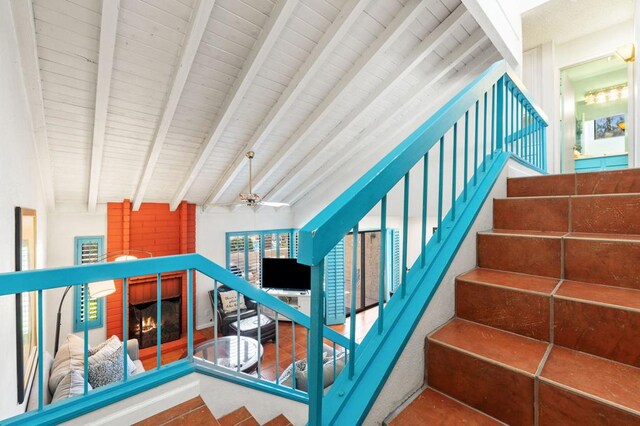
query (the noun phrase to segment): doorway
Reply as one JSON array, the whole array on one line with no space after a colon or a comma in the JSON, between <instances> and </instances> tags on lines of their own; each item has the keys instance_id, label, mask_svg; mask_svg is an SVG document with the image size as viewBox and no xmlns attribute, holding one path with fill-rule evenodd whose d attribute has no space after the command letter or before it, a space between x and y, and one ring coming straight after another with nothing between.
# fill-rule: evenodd
<instances>
[{"instance_id":1,"label":"doorway","mask_svg":"<svg viewBox=\"0 0 640 426\"><path fill-rule=\"evenodd\" d=\"M561 71L561 172L565 173L623 169L628 168L631 139L627 137L626 124L629 111L629 65L616 55L609 56L566 68Z\"/></svg>"}]
</instances>

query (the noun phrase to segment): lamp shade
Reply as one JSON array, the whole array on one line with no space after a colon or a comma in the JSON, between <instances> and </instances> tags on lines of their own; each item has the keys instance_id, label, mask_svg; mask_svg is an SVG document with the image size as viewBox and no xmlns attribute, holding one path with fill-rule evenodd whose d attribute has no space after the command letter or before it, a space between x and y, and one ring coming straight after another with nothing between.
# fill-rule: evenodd
<instances>
[{"instance_id":1,"label":"lamp shade","mask_svg":"<svg viewBox=\"0 0 640 426\"><path fill-rule=\"evenodd\" d=\"M104 297L114 293L116 289L114 280L106 280L104 281L94 282L88 284L90 297L95 299Z\"/></svg>"},{"instance_id":2,"label":"lamp shade","mask_svg":"<svg viewBox=\"0 0 640 426\"><path fill-rule=\"evenodd\" d=\"M114 261L118 262L123 261L137 260L138 259L136 256L132 255L122 255L115 258Z\"/></svg>"}]
</instances>

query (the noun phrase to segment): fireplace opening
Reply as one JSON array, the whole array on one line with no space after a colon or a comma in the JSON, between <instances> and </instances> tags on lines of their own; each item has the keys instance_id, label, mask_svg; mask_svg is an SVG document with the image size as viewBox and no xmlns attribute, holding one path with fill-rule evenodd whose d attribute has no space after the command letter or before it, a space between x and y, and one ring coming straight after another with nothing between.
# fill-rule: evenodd
<instances>
[{"instance_id":1,"label":"fireplace opening","mask_svg":"<svg viewBox=\"0 0 640 426\"><path fill-rule=\"evenodd\" d=\"M148 303L132 304L129 308L129 336L138 340L141 349L157 345L157 302L146 302ZM182 326L181 321L181 296L163 299L161 304L162 306L161 321L162 328L161 335L162 343L168 342L180 339Z\"/></svg>"}]
</instances>

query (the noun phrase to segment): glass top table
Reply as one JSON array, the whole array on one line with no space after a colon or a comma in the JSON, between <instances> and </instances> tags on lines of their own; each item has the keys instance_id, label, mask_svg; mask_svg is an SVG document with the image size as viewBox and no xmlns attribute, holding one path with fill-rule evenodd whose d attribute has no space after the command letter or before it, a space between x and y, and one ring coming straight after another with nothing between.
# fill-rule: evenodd
<instances>
[{"instance_id":1,"label":"glass top table","mask_svg":"<svg viewBox=\"0 0 640 426\"><path fill-rule=\"evenodd\" d=\"M215 363L219 366L234 370L238 370L238 364L241 372L251 372L257 368L258 361L263 355L263 347L257 340L249 337L231 335L221 337L207 341L198 346L194 350L194 357L209 361Z\"/></svg>"}]
</instances>

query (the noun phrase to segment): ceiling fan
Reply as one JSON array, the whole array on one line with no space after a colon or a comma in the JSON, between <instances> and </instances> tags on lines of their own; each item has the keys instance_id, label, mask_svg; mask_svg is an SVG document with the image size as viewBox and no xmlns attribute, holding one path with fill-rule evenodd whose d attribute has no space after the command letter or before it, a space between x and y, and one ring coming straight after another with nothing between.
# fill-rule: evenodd
<instances>
[{"instance_id":1,"label":"ceiling fan","mask_svg":"<svg viewBox=\"0 0 640 426\"><path fill-rule=\"evenodd\" d=\"M260 206L277 207L283 207L290 205L286 203L275 202L271 202L263 201L262 197L258 194L253 192L252 177L252 161L255 155L254 151L248 151L245 155L249 160L249 192L239 194L239 202L233 203L230 205L238 205L252 207Z\"/></svg>"}]
</instances>

